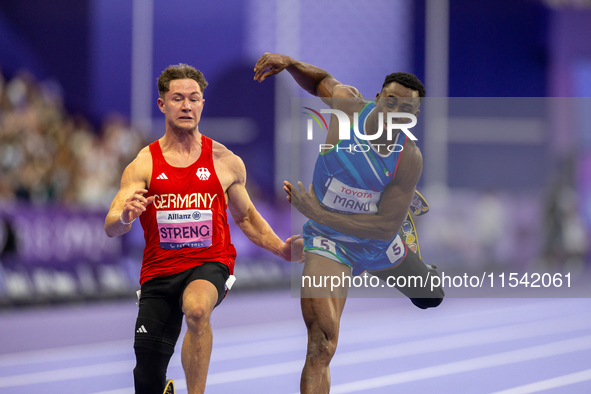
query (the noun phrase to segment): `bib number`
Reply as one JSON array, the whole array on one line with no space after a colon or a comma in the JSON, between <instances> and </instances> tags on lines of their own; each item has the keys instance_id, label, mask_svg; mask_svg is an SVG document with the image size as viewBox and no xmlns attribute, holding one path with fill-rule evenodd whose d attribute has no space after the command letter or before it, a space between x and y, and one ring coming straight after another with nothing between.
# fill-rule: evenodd
<instances>
[{"instance_id":1,"label":"bib number","mask_svg":"<svg viewBox=\"0 0 591 394\"><path fill-rule=\"evenodd\" d=\"M405 255L405 247L400 235L397 234L396 238L393 241L389 246L386 253L389 260L391 264L395 264L401 260Z\"/></svg>"},{"instance_id":2,"label":"bib number","mask_svg":"<svg viewBox=\"0 0 591 394\"><path fill-rule=\"evenodd\" d=\"M316 247L323 249L336 255L336 246L335 242L323 237L319 236L313 238L313 246Z\"/></svg>"},{"instance_id":3,"label":"bib number","mask_svg":"<svg viewBox=\"0 0 591 394\"><path fill-rule=\"evenodd\" d=\"M195 249L208 247L212 245L213 232L212 217L212 210L175 210L173 211L157 211L156 216L160 240L160 247L164 249L178 249L186 247Z\"/></svg>"}]
</instances>

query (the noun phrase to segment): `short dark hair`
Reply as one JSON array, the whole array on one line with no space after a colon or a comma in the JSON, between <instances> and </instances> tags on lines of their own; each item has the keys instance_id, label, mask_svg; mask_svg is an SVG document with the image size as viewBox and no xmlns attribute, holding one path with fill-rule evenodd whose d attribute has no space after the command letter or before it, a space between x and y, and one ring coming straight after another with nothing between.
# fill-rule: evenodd
<instances>
[{"instance_id":1,"label":"short dark hair","mask_svg":"<svg viewBox=\"0 0 591 394\"><path fill-rule=\"evenodd\" d=\"M414 75L409 73L401 72L396 72L386 76L382 89L391 83L395 82L400 84L405 87L413 90L418 91L420 98L424 98L426 92L424 86L420 80Z\"/></svg>"},{"instance_id":2,"label":"short dark hair","mask_svg":"<svg viewBox=\"0 0 591 394\"><path fill-rule=\"evenodd\" d=\"M179 79L193 79L199 84L202 94L208 84L201 72L193 67L186 64L181 63L177 65L171 65L162 72L158 79L157 85L159 94L161 98L164 98L165 93L169 91L171 81Z\"/></svg>"}]
</instances>

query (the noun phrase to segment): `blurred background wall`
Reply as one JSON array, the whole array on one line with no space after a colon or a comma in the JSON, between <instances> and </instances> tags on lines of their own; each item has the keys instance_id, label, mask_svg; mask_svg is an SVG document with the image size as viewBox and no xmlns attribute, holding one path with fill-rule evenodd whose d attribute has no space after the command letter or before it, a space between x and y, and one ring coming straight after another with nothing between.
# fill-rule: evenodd
<instances>
[{"instance_id":1,"label":"blurred background wall","mask_svg":"<svg viewBox=\"0 0 591 394\"><path fill-rule=\"evenodd\" d=\"M122 238L108 239L102 229L104 217L119 184L122 171L142 147L164 134L163 118L157 108L156 78L170 64L187 63L202 70L209 83L200 131L228 146L245 161L249 177L247 186L256 205L282 238L290 236L289 211L279 184L293 175L290 116L293 97L306 96L285 73L259 84L252 80L254 63L264 51L284 53L330 71L339 81L356 86L366 97L375 97L387 73L400 70L414 73L426 84L427 96L416 132L426 161L420 187L433 210L418 221L423 256L428 262L460 271L492 269L583 270L589 259L589 236L591 225L591 63L591 11L586 0L339 0L229 0L222 2L115 0L0 1L0 301L7 304L126 295L136 288L144 238L139 225ZM262 287L288 283L289 266L253 246L234 227L233 240L238 249L237 286Z\"/></svg>"}]
</instances>

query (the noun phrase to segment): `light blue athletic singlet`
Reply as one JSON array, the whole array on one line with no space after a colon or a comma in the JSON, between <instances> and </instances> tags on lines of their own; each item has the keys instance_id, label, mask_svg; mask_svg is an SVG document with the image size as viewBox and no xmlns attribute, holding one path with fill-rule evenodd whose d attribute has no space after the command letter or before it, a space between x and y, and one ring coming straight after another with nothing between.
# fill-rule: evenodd
<instances>
[{"instance_id":1,"label":"light blue athletic singlet","mask_svg":"<svg viewBox=\"0 0 591 394\"><path fill-rule=\"evenodd\" d=\"M392 141L386 142L389 154L381 154L371 145L372 141L360 139L355 134L351 125L351 140L342 140L330 151L319 155L314 169L313 180L314 191L325 209L347 214L377 214L383 189L394 179L402 150L406 142L407 134L399 132ZM339 261L354 267L354 274L362 268L370 269L370 263L385 259L385 249L394 244L392 240L385 241L364 239L342 233L324 225L309 220L304 227L304 237L306 249L322 255L329 253ZM365 124L369 114L376 108L373 102L367 104L359 115L359 131L366 136ZM407 247L401 246L404 255ZM385 266L396 262L388 261ZM395 256L396 261L403 256ZM333 245L329 251L328 244Z\"/></svg>"}]
</instances>

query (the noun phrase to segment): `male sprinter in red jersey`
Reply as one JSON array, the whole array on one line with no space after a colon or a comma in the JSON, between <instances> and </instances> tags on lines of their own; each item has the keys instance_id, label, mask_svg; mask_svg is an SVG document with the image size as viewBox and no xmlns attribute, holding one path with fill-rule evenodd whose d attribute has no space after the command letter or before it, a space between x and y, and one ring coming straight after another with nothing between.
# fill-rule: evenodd
<instances>
[{"instance_id":1,"label":"male sprinter in red jersey","mask_svg":"<svg viewBox=\"0 0 591 394\"><path fill-rule=\"evenodd\" d=\"M359 139L340 141L339 136L339 123L333 114L324 146L337 147L341 149L325 149L320 154L315 167L312 184L309 194L299 181L299 191L286 181L284 188L292 204L310 220L304 226L305 259L304 278L344 278L369 272L390 284L390 279L395 277L398 289L412 300L414 305L423 309L439 306L445 294L440 287L430 288L429 277L438 274L433 266L428 266L421 261L419 254L408 250L409 234L415 231L411 221L405 222L413 199L422 200L419 195L415 198L415 189L422 170L422 155L414 142L398 129L389 141L385 132L364 145ZM355 87L342 84L324 70L309 64L303 63L284 55L265 53L256 63L254 80L261 81L286 69L299 85L309 93L320 98L333 109L343 111L353 126L356 114L361 133L371 137L387 129L387 113L404 113L417 116L425 90L421 82L413 75L405 73L394 73L387 76L375 100L365 100ZM343 284L335 288L319 287L302 281L301 307L308 332L308 349L301 379L301 394L327 394L330 389L330 377L329 364L336 350L341 317L349 289ZM367 147L361 150L346 149L352 143ZM404 123L397 118L394 123ZM403 277L404 285L397 279Z\"/></svg>"},{"instance_id":2,"label":"male sprinter in red jersey","mask_svg":"<svg viewBox=\"0 0 591 394\"><path fill-rule=\"evenodd\" d=\"M185 64L167 67L158 79L158 106L165 116L166 128L165 135L140 151L137 157L123 172L120 189L113 201L106 219L105 232L111 237L127 233L138 216L144 230L146 242L140 278L141 292L134 345L137 363L134 372L136 394L162 394L166 387L166 393L172 393L171 381L166 382L166 370L181 330L182 316L186 316L188 330L183 343L181 356L189 394L204 393L212 345L210 314L225 296L227 279L233 274L236 251L230 240L226 209L229 208L233 220L253 243L290 262L294 245L294 259L300 259L304 244L296 235L283 243L256 210L245 188L246 170L242 160L222 145L201 134L198 127L204 103L203 92L207 84L201 72Z\"/></svg>"}]
</instances>

